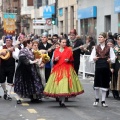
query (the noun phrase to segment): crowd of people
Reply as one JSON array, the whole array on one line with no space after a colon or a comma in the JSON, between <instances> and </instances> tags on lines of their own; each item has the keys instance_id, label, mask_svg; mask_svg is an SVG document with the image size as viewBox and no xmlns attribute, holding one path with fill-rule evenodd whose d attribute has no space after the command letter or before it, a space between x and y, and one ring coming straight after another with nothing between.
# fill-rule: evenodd
<instances>
[{"instance_id":1,"label":"crowd of people","mask_svg":"<svg viewBox=\"0 0 120 120\"><path fill-rule=\"evenodd\" d=\"M99 102L99 91L102 90L102 98L101 103L104 108L108 106L105 101L105 99L109 94L109 90L112 90L113 95L115 99L119 99L120 81L120 73L119 69L120 59L120 38L119 34L115 33L114 36L110 33L107 34L103 32L99 34L98 40L99 44L97 46L91 36L87 36L85 41L81 40L80 36L78 36L76 30L71 29L68 37L66 34L61 33L61 35L56 34L50 35L46 32L42 33L41 37L32 33L26 36L25 33L20 33L19 36L15 35L16 36L7 35L2 37L2 40L0 40L0 83L2 88L4 92L3 98L6 100L13 100L10 94L12 87L14 87L14 91L17 95L17 104L22 104L21 98L29 98L33 102L41 102L43 97L52 97L56 99L61 107L65 107L65 101L67 101L69 97L74 97L85 92L82 86L78 77L79 72L80 60L80 55L90 55L90 62L95 62L95 72L94 83L95 99L94 106L98 106Z\"/></svg>"}]
</instances>

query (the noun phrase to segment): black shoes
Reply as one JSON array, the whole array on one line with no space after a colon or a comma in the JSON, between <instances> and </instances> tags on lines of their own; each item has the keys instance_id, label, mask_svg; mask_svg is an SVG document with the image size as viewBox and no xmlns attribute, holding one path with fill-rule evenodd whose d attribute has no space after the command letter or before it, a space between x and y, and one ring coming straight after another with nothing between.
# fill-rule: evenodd
<instances>
[{"instance_id":1,"label":"black shoes","mask_svg":"<svg viewBox=\"0 0 120 120\"><path fill-rule=\"evenodd\" d=\"M7 100L11 101L12 99L9 95L5 93L3 97L6 101Z\"/></svg>"},{"instance_id":2,"label":"black shoes","mask_svg":"<svg viewBox=\"0 0 120 120\"><path fill-rule=\"evenodd\" d=\"M34 103L38 103L42 102L42 99L31 99L31 102Z\"/></svg>"},{"instance_id":3,"label":"black shoes","mask_svg":"<svg viewBox=\"0 0 120 120\"><path fill-rule=\"evenodd\" d=\"M66 107L65 104L60 101L59 102L60 107Z\"/></svg>"},{"instance_id":4,"label":"black shoes","mask_svg":"<svg viewBox=\"0 0 120 120\"><path fill-rule=\"evenodd\" d=\"M106 101L102 101L101 103L102 107L108 107L108 105L104 102Z\"/></svg>"},{"instance_id":5,"label":"black shoes","mask_svg":"<svg viewBox=\"0 0 120 120\"><path fill-rule=\"evenodd\" d=\"M99 99L98 100L97 98L93 104L94 107L97 107L99 103ZM104 102L106 101L102 101L101 103L102 107L108 107L108 105Z\"/></svg>"},{"instance_id":6,"label":"black shoes","mask_svg":"<svg viewBox=\"0 0 120 120\"><path fill-rule=\"evenodd\" d=\"M97 107L99 102L99 98L98 100L97 98L93 104L94 107Z\"/></svg>"},{"instance_id":7,"label":"black shoes","mask_svg":"<svg viewBox=\"0 0 120 120\"><path fill-rule=\"evenodd\" d=\"M22 104L21 100L17 100L17 104Z\"/></svg>"},{"instance_id":8,"label":"black shoes","mask_svg":"<svg viewBox=\"0 0 120 120\"><path fill-rule=\"evenodd\" d=\"M66 107L64 103L61 103L61 107Z\"/></svg>"}]
</instances>

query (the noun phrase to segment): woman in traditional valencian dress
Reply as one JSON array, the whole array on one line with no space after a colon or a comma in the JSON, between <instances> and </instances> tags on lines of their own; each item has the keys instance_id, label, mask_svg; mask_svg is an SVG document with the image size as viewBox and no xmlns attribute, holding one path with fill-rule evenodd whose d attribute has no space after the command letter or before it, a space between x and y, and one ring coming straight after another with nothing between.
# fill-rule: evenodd
<instances>
[{"instance_id":1,"label":"woman in traditional valencian dress","mask_svg":"<svg viewBox=\"0 0 120 120\"><path fill-rule=\"evenodd\" d=\"M34 60L34 56L31 50L32 46L32 44L31 40L28 40L23 42L25 48L21 49L19 55L19 60L15 75L15 81L14 92L19 95L18 96L26 98L30 98L32 102L38 102L40 97L41 97L41 95L43 91L43 86L39 75L37 71L35 63L39 62L36 60ZM17 104L21 104L21 100L19 98L17 101Z\"/></svg>"},{"instance_id":2,"label":"woman in traditional valencian dress","mask_svg":"<svg viewBox=\"0 0 120 120\"><path fill-rule=\"evenodd\" d=\"M55 50L54 52L53 63L54 63L53 68L51 72L51 74L44 90L44 94L47 96L57 98L59 98L59 102L60 106L65 106L64 102L66 97L70 97L78 95L83 93L84 91L79 79L73 67L73 54L71 48L67 47L66 46L66 39L62 39L60 42L60 47Z\"/></svg>"},{"instance_id":3,"label":"woman in traditional valencian dress","mask_svg":"<svg viewBox=\"0 0 120 120\"><path fill-rule=\"evenodd\" d=\"M91 63L92 62L95 62L95 76L94 81L95 97L95 103L94 101L93 106L98 106L99 100L99 90L103 91L102 92L102 98L101 105L104 107L106 107L109 106L105 103L106 93L108 91L110 79L110 63L114 63L115 61L115 55L113 49L106 45L106 32L105 34L104 32L99 34L98 40L100 44L93 48L90 58Z\"/></svg>"}]
</instances>

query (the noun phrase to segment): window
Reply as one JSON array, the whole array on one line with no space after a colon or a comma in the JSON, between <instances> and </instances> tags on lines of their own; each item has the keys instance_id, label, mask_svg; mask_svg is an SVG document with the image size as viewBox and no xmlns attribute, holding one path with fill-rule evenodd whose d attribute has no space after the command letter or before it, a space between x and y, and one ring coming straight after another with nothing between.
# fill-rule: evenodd
<instances>
[{"instance_id":1,"label":"window","mask_svg":"<svg viewBox=\"0 0 120 120\"><path fill-rule=\"evenodd\" d=\"M33 0L27 0L27 6L33 6L34 4L33 5Z\"/></svg>"},{"instance_id":2,"label":"window","mask_svg":"<svg viewBox=\"0 0 120 120\"><path fill-rule=\"evenodd\" d=\"M60 8L59 11L59 16L63 16L63 8ZM65 11L68 11L66 9L68 8L66 8ZM67 14L69 13L65 14L65 15L69 15Z\"/></svg>"},{"instance_id":3,"label":"window","mask_svg":"<svg viewBox=\"0 0 120 120\"><path fill-rule=\"evenodd\" d=\"M80 20L81 24L81 35L83 35L83 39L85 40L87 38L84 36L88 35L92 36L95 41L96 41L96 31L97 33L96 26L96 18L90 18L86 19L82 19ZM86 41L84 41L84 42L85 42Z\"/></svg>"},{"instance_id":4,"label":"window","mask_svg":"<svg viewBox=\"0 0 120 120\"><path fill-rule=\"evenodd\" d=\"M105 32L110 32L111 30L111 15L107 15L106 17L105 15Z\"/></svg>"},{"instance_id":5,"label":"window","mask_svg":"<svg viewBox=\"0 0 120 120\"><path fill-rule=\"evenodd\" d=\"M71 14L70 19L71 23L70 28L73 29L74 27L74 6L71 6L70 16Z\"/></svg>"},{"instance_id":6,"label":"window","mask_svg":"<svg viewBox=\"0 0 120 120\"><path fill-rule=\"evenodd\" d=\"M41 7L42 5L42 0L37 0L37 8Z\"/></svg>"},{"instance_id":7,"label":"window","mask_svg":"<svg viewBox=\"0 0 120 120\"><path fill-rule=\"evenodd\" d=\"M120 33L120 14L118 14L118 33Z\"/></svg>"}]
</instances>

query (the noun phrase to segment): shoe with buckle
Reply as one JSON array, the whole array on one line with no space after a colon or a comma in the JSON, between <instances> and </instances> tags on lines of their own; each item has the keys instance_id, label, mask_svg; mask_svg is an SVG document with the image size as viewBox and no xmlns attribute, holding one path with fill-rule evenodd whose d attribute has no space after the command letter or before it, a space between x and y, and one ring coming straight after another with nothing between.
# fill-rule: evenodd
<instances>
[{"instance_id":1,"label":"shoe with buckle","mask_svg":"<svg viewBox=\"0 0 120 120\"><path fill-rule=\"evenodd\" d=\"M100 99L96 99L94 103L93 102L93 106L96 106L94 107L98 106L99 100Z\"/></svg>"},{"instance_id":2,"label":"shoe with buckle","mask_svg":"<svg viewBox=\"0 0 120 120\"><path fill-rule=\"evenodd\" d=\"M108 105L104 102L106 101L102 101L101 103L102 107L108 107Z\"/></svg>"}]
</instances>

